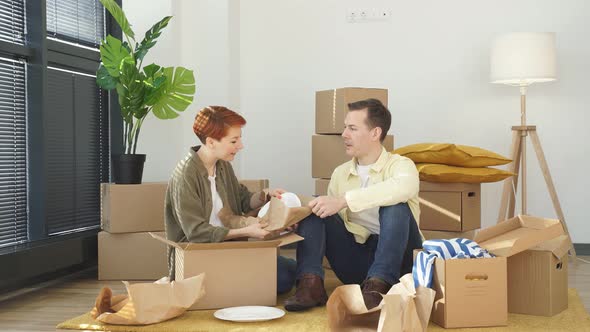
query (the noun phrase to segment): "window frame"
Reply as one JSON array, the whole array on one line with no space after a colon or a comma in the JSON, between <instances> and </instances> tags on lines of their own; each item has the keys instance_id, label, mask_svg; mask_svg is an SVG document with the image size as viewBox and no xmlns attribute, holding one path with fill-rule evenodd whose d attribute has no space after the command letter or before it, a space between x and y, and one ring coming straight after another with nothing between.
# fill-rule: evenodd
<instances>
[{"instance_id":1,"label":"window frame","mask_svg":"<svg viewBox=\"0 0 590 332\"><path fill-rule=\"evenodd\" d=\"M99 52L52 40L47 34L46 0L25 1L27 41L24 45L13 44L5 41L0 41L0 54L5 57L24 58L27 63L27 152L28 174L28 216L29 242L0 248L0 265L9 267L0 272L0 291L4 290L8 284L10 288L18 287L36 281L43 280L45 275L55 277L54 267L58 266L69 273L72 266L96 265L96 236L100 228L62 235L48 236L45 215L46 194L45 177L44 112L47 102L47 75L48 67L55 66L74 71L95 74L100 60ZM123 151L123 124L115 91L107 95L110 150L109 156ZM111 16L106 13L105 17L106 33L121 38L121 30ZM42 255L54 249L64 254L57 257ZM121 7L122 1L115 0Z\"/></svg>"}]
</instances>

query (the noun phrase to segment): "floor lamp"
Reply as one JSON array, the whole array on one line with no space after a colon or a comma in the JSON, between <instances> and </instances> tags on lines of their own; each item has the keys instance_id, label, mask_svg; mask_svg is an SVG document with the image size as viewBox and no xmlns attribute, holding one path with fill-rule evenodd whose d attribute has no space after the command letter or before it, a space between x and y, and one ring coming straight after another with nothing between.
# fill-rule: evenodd
<instances>
[{"instance_id":1,"label":"floor lamp","mask_svg":"<svg viewBox=\"0 0 590 332\"><path fill-rule=\"evenodd\" d=\"M561 221L565 231L569 237L569 232L549 170L542 147L537 134L536 126L526 125L526 93L528 86L534 83L550 82L556 80L556 64L555 33L510 33L497 37L493 44L491 52L491 82L519 87L521 98L521 125L512 127L513 133L511 151L512 162L509 167L509 171L514 172L516 176L506 179L504 183L498 222L514 216L518 179L520 175L522 185L521 198L521 214L527 214L526 159L526 139L529 135L544 177L556 214ZM572 245L570 251L575 261L576 255L575 250Z\"/></svg>"}]
</instances>

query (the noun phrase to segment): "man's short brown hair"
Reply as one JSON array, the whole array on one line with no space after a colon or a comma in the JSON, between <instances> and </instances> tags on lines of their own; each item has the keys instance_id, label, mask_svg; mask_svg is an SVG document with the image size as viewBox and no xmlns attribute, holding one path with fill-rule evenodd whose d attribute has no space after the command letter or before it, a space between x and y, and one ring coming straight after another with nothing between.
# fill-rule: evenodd
<instances>
[{"instance_id":1,"label":"man's short brown hair","mask_svg":"<svg viewBox=\"0 0 590 332\"><path fill-rule=\"evenodd\" d=\"M391 124L391 114L389 110L384 106L380 100L371 98L372 99L368 99L350 103L348 105L349 111L367 110L367 125L372 129L376 127L380 127L382 131L380 137L380 141L383 142L390 128Z\"/></svg>"}]
</instances>

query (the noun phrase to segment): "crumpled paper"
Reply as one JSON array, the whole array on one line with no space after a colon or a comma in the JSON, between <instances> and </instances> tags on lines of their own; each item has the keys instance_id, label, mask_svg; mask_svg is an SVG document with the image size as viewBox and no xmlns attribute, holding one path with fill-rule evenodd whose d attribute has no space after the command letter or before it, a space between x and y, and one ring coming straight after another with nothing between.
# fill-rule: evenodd
<instances>
[{"instance_id":1,"label":"crumpled paper","mask_svg":"<svg viewBox=\"0 0 590 332\"><path fill-rule=\"evenodd\" d=\"M131 284L127 281L123 281L127 290L127 295L114 295L111 300L111 310L115 312L106 312L99 315L96 320L107 324L126 325L144 325L156 323L171 319L181 315L204 295L205 291L203 285L205 273L179 281L170 281L165 277L153 283L139 283Z\"/></svg>"},{"instance_id":2,"label":"crumpled paper","mask_svg":"<svg viewBox=\"0 0 590 332\"><path fill-rule=\"evenodd\" d=\"M357 332L374 331L384 332L411 331L426 331L430 317L431 311L435 296L435 291L429 288L421 287L415 290L412 274L406 274L401 278L399 283L392 287L378 306L370 310L366 308L359 285L346 285L336 288L327 302L328 322L331 331Z\"/></svg>"}]
</instances>

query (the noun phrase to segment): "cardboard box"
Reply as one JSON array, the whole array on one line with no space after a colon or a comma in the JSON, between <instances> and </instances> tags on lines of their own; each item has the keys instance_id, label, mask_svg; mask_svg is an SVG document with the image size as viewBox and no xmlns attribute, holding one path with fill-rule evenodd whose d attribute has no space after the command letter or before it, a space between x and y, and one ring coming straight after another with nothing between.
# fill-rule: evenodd
<instances>
[{"instance_id":1,"label":"cardboard box","mask_svg":"<svg viewBox=\"0 0 590 332\"><path fill-rule=\"evenodd\" d=\"M506 257L496 257L494 258L466 259L452 259L446 260L435 258L433 281L432 287L436 293L431 315L431 320L444 328L479 327L507 325L507 294Z\"/></svg>"},{"instance_id":2,"label":"cardboard box","mask_svg":"<svg viewBox=\"0 0 590 332\"><path fill-rule=\"evenodd\" d=\"M421 230L425 240L436 239L445 239L460 238L464 238L472 240L474 239L476 231L474 230L469 231L465 232L453 232L435 231Z\"/></svg>"},{"instance_id":3,"label":"cardboard box","mask_svg":"<svg viewBox=\"0 0 590 332\"><path fill-rule=\"evenodd\" d=\"M340 135L312 135L312 177L328 179L330 178L334 169L338 166L352 159L346 154L343 139ZM393 150L394 143L394 139L392 135L387 135L383 143L383 145L387 151Z\"/></svg>"},{"instance_id":4,"label":"cardboard box","mask_svg":"<svg viewBox=\"0 0 590 332\"><path fill-rule=\"evenodd\" d=\"M343 131L345 117L348 111L348 104L354 102L366 99L373 98L380 100L386 107L388 103L388 89L367 88L349 87L330 90L316 91L316 134L341 134Z\"/></svg>"},{"instance_id":5,"label":"cardboard box","mask_svg":"<svg viewBox=\"0 0 590 332\"><path fill-rule=\"evenodd\" d=\"M481 228L481 186L477 183L436 183L421 181L419 197L421 213L419 225L422 230L448 231L457 232L464 232Z\"/></svg>"},{"instance_id":6,"label":"cardboard box","mask_svg":"<svg viewBox=\"0 0 590 332\"><path fill-rule=\"evenodd\" d=\"M496 326L507 325L508 302L507 285L507 267L506 258L517 254L563 234L563 229L559 220L538 218L529 216L518 216L488 228L480 230L474 239L478 244L497 256L493 258L435 260L434 268L433 287L436 291L436 295L431 317L432 321L445 328Z\"/></svg>"},{"instance_id":7,"label":"cardboard box","mask_svg":"<svg viewBox=\"0 0 590 332\"><path fill-rule=\"evenodd\" d=\"M167 256L166 245L153 240L152 236L148 232L136 233L114 234L102 231L98 235L98 280L156 280L168 275ZM165 236L164 232L159 232L155 234Z\"/></svg>"},{"instance_id":8,"label":"cardboard box","mask_svg":"<svg viewBox=\"0 0 590 332\"><path fill-rule=\"evenodd\" d=\"M269 180L267 179L259 179L257 180L240 180L239 182L247 187L250 192L254 193L262 191L265 189L269 188Z\"/></svg>"},{"instance_id":9,"label":"cardboard box","mask_svg":"<svg viewBox=\"0 0 590 332\"><path fill-rule=\"evenodd\" d=\"M327 195L329 182L330 182L330 179L315 179L315 189L314 194L319 196L323 196Z\"/></svg>"},{"instance_id":10,"label":"cardboard box","mask_svg":"<svg viewBox=\"0 0 590 332\"><path fill-rule=\"evenodd\" d=\"M568 308L568 268L567 253L572 244L566 234L538 246L508 258L508 311L512 313L545 316L552 316L559 313Z\"/></svg>"},{"instance_id":11,"label":"cardboard box","mask_svg":"<svg viewBox=\"0 0 590 332\"><path fill-rule=\"evenodd\" d=\"M274 240L260 241L229 241L217 243L178 243L167 240L162 236L152 234L153 237L161 242L151 240L158 243L164 242L174 247L176 263L176 279L180 280L205 273L204 287L206 294L188 310L211 309L238 306L252 305L275 306L277 301L277 248L304 239L297 235L292 233Z\"/></svg>"},{"instance_id":12,"label":"cardboard box","mask_svg":"<svg viewBox=\"0 0 590 332\"><path fill-rule=\"evenodd\" d=\"M112 233L148 232L151 231L164 231L164 205L167 183L161 182L147 183L129 185L106 183L101 183L101 226L103 230Z\"/></svg>"}]
</instances>

